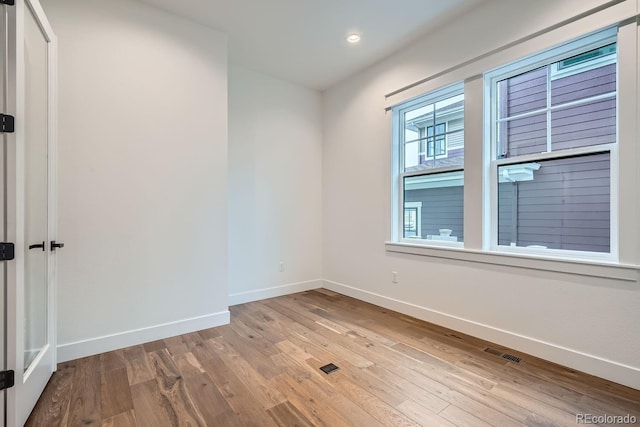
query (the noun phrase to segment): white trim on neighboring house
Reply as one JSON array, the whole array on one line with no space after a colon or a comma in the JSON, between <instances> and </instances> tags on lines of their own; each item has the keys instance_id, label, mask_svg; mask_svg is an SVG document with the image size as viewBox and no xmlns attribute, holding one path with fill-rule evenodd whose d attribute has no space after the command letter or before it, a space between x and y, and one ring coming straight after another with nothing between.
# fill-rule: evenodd
<instances>
[{"instance_id":1,"label":"white trim on neighboring house","mask_svg":"<svg viewBox=\"0 0 640 427\"><path fill-rule=\"evenodd\" d=\"M503 166L500 168L501 172L499 175L498 179L498 183L513 182L530 181L534 179L534 171L539 170L541 165L538 163L521 163L519 164L515 164Z\"/></svg>"},{"instance_id":2,"label":"white trim on neighboring house","mask_svg":"<svg viewBox=\"0 0 640 427\"><path fill-rule=\"evenodd\" d=\"M409 191L423 189L441 188L445 187L460 186L464 185L464 172L460 170L456 170L448 173L424 175L420 175L412 176L412 182L408 184L405 184L405 191ZM418 178L420 176L423 178ZM405 207L407 206L405 202Z\"/></svg>"}]
</instances>

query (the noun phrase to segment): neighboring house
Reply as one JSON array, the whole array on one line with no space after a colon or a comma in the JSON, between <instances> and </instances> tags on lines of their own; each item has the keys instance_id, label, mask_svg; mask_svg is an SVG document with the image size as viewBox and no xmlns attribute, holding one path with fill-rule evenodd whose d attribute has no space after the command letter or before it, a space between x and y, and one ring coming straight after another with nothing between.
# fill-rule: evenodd
<instances>
[{"instance_id":1,"label":"neighboring house","mask_svg":"<svg viewBox=\"0 0 640 427\"><path fill-rule=\"evenodd\" d=\"M616 141L616 43L497 82L499 122L495 130L498 136L498 158L533 156L552 151L611 143ZM501 167L499 171L498 206L498 244L600 252L610 252L610 212L610 153L603 153L567 158L524 162ZM463 241L463 100L438 107L432 104L418 110L422 112L414 118L405 118L405 163L407 172L449 167L454 171L446 174L416 175L405 179L404 236L414 238ZM443 239L439 232L442 228L451 230L456 239Z\"/></svg>"},{"instance_id":2,"label":"neighboring house","mask_svg":"<svg viewBox=\"0 0 640 427\"><path fill-rule=\"evenodd\" d=\"M456 166L462 166L464 150L464 117L463 113L464 100L457 96L453 103L448 104L444 102L427 105L411 112L414 118L406 118L404 131L405 139L405 165L407 171L420 170L426 168Z\"/></svg>"},{"instance_id":3,"label":"neighboring house","mask_svg":"<svg viewBox=\"0 0 640 427\"><path fill-rule=\"evenodd\" d=\"M422 170L437 168L458 168L461 170L437 176L419 175L408 179L405 185L404 237L437 239L444 240L463 241L463 173L462 169L464 161L464 100L462 95L424 106L410 112L411 117L405 117L404 137L405 141L405 171L410 172L418 172ZM440 229L452 230L451 236L440 236Z\"/></svg>"},{"instance_id":4,"label":"neighboring house","mask_svg":"<svg viewBox=\"0 0 640 427\"><path fill-rule=\"evenodd\" d=\"M509 118L498 131L499 138L498 155L503 158L536 155L547 152L616 143L616 109L617 99L616 76L616 43L608 45L498 82L498 91L503 108L498 117ZM515 164L499 169L498 210L498 244L521 246L539 245L547 248L609 253L610 249L611 208L610 152L602 152L570 157ZM520 168L521 178L511 178L509 169Z\"/></svg>"}]
</instances>

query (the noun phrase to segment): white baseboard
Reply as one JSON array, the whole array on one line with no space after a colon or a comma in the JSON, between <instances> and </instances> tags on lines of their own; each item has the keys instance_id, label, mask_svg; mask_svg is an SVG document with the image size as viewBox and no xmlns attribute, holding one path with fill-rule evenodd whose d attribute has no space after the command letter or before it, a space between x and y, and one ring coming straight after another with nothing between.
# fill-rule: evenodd
<instances>
[{"instance_id":1,"label":"white baseboard","mask_svg":"<svg viewBox=\"0 0 640 427\"><path fill-rule=\"evenodd\" d=\"M323 286L323 281L319 279L313 280L261 289L246 292L231 294L229 295L228 302L229 306L237 305L259 300L271 298L319 288Z\"/></svg>"},{"instance_id":2,"label":"white baseboard","mask_svg":"<svg viewBox=\"0 0 640 427\"><path fill-rule=\"evenodd\" d=\"M80 341L58 345L57 350L57 359L59 363L131 346L201 330L228 324L230 320L230 312L226 310L221 312L173 322L147 327Z\"/></svg>"},{"instance_id":3,"label":"white baseboard","mask_svg":"<svg viewBox=\"0 0 640 427\"><path fill-rule=\"evenodd\" d=\"M366 291L340 283L324 280L323 287L330 290L429 322L532 355L558 364L640 390L640 369L596 356L504 330L413 304Z\"/></svg>"}]
</instances>

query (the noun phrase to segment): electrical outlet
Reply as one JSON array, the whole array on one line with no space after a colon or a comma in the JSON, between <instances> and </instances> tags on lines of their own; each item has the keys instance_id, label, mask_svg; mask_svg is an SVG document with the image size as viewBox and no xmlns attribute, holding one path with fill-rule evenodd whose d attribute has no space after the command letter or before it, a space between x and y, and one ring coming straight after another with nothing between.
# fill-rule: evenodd
<instances>
[{"instance_id":1,"label":"electrical outlet","mask_svg":"<svg viewBox=\"0 0 640 427\"><path fill-rule=\"evenodd\" d=\"M285 270L285 266L283 261L280 261L279 266L279 270L280 272L284 272Z\"/></svg>"},{"instance_id":2,"label":"electrical outlet","mask_svg":"<svg viewBox=\"0 0 640 427\"><path fill-rule=\"evenodd\" d=\"M392 273L392 283L398 283L398 279L397 277L398 273L395 271L390 272Z\"/></svg>"}]
</instances>

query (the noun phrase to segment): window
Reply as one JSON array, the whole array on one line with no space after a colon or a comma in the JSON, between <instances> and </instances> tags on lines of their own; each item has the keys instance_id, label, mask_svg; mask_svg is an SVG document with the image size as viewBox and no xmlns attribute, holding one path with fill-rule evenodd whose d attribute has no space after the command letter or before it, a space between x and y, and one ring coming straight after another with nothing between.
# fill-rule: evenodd
<instances>
[{"instance_id":1,"label":"window","mask_svg":"<svg viewBox=\"0 0 640 427\"><path fill-rule=\"evenodd\" d=\"M639 252L635 236L638 230L638 130L637 113L638 99L637 24L631 21L594 32L523 58L516 58L518 47L508 48L420 82L427 88L438 82L465 77L465 83L442 88L392 107L392 236L385 249L393 252L511 266L625 280L637 280L636 262ZM526 48L549 46L547 36L526 41ZM516 61L505 63L503 57L512 57ZM393 101L397 92L389 95Z\"/></svg>"},{"instance_id":2,"label":"window","mask_svg":"<svg viewBox=\"0 0 640 427\"><path fill-rule=\"evenodd\" d=\"M394 108L394 128L396 157L398 161L396 178L401 202L398 207L398 222L399 238L421 239L427 243L440 244L457 244L463 242L463 210L464 188L463 182L464 148L464 103L463 86L460 84L440 90Z\"/></svg>"},{"instance_id":3,"label":"window","mask_svg":"<svg viewBox=\"0 0 640 427\"><path fill-rule=\"evenodd\" d=\"M411 208L405 207L404 212L405 217L404 220L404 233L405 237L418 237L417 224L417 208Z\"/></svg>"},{"instance_id":4,"label":"window","mask_svg":"<svg viewBox=\"0 0 640 427\"><path fill-rule=\"evenodd\" d=\"M421 211L422 207L422 202L405 202L404 207L404 236L408 238L419 238L421 235L421 229L422 215Z\"/></svg>"},{"instance_id":5,"label":"window","mask_svg":"<svg viewBox=\"0 0 640 427\"><path fill-rule=\"evenodd\" d=\"M446 155L446 123L440 123L433 126L426 126L426 139L422 140L421 147L427 146L426 154L426 158L442 157L442 156ZM421 150L421 155L424 155L424 147Z\"/></svg>"},{"instance_id":6,"label":"window","mask_svg":"<svg viewBox=\"0 0 640 427\"><path fill-rule=\"evenodd\" d=\"M615 151L617 144L617 53L615 36L609 38L596 35L517 62L487 74L486 79L489 83L489 109L491 113L491 151L492 237L492 248L506 250L521 248L533 252L552 250L555 255L565 253L569 256L589 256L612 253L611 241L614 192L612 175L617 171Z\"/></svg>"}]
</instances>

